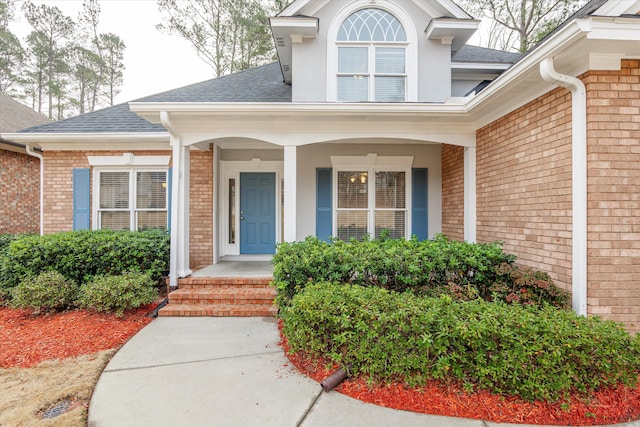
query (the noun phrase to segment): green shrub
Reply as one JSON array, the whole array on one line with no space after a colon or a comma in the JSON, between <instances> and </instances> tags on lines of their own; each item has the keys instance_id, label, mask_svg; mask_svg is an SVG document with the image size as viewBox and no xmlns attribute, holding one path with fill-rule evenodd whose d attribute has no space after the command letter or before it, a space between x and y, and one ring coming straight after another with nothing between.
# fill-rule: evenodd
<instances>
[{"instance_id":1,"label":"green shrub","mask_svg":"<svg viewBox=\"0 0 640 427\"><path fill-rule=\"evenodd\" d=\"M89 282L80 286L80 294L76 304L82 308L103 312L115 312L117 316L122 316L124 311L136 308L154 301L158 294L155 287L155 283L148 273L132 272L127 272L121 275L111 276L96 276Z\"/></svg>"},{"instance_id":2,"label":"green shrub","mask_svg":"<svg viewBox=\"0 0 640 427\"><path fill-rule=\"evenodd\" d=\"M16 308L33 308L36 312L45 311L58 311L66 309L72 305L77 295L78 289L78 285L74 282L65 278L63 275L55 271L47 271L35 276L26 278L12 290L12 300L11 305Z\"/></svg>"},{"instance_id":3,"label":"green shrub","mask_svg":"<svg viewBox=\"0 0 640 427\"><path fill-rule=\"evenodd\" d=\"M640 337L633 338L617 323L593 317L585 318L568 311L545 306L507 304L480 300L458 302L447 296L436 298L421 297L408 293L397 293L378 288L323 283L309 285L293 298L290 305L281 309L283 329L293 351L303 351L313 356L323 356L343 365L352 364L354 373L366 376L373 382L388 382L400 380L411 386L419 386L429 379L460 381L470 390L478 388L505 395L518 395L527 400L543 400L554 401L567 398L569 392L581 392L587 395L597 389L622 384L635 386L640 372Z\"/></svg>"},{"instance_id":4,"label":"green shrub","mask_svg":"<svg viewBox=\"0 0 640 427\"><path fill-rule=\"evenodd\" d=\"M274 267L274 279L278 292L278 304L285 305L310 282L329 281L380 287L400 292L410 290L417 294L430 294L442 287L475 287L480 296L488 294L488 289L498 276L498 268L503 264L511 264L516 258L504 252L500 243L480 244L452 241L439 234L435 239L427 241L396 239L382 239L345 242L338 240L328 243L311 236L301 242L281 243L273 259Z\"/></svg>"},{"instance_id":5,"label":"green shrub","mask_svg":"<svg viewBox=\"0 0 640 427\"><path fill-rule=\"evenodd\" d=\"M508 303L517 303L526 305L533 304L540 305L544 303L548 303L556 307L563 308L570 308L571 304L570 293L556 286L547 273L513 265L503 264L498 270L498 276L496 280L488 289L488 295L485 295L485 299L498 300Z\"/></svg>"},{"instance_id":6,"label":"green shrub","mask_svg":"<svg viewBox=\"0 0 640 427\"><path fill-rule=\"evenodd\" d=\"M96 275L116 275L132 269L148 272L155 281L168 269L169 257L169 236L165 231L157 230L138 232L102 230L95 231L85 230L86 231L68 232L41 236L33 235L20 237L10 242L4 253L0 255L0 288L10 289L20 283L24 278L36 275L48 270L56 270L67 278L79 283L86 282Z\"/></svg>"}]
</instances>

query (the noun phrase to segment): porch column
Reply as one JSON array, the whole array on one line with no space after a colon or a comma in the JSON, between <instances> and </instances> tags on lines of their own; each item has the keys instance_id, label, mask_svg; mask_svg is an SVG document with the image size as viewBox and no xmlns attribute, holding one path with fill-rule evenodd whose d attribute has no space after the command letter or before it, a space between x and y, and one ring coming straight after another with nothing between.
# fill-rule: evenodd
<instances>
[{"instance_id":1,"label":"porch column","mask_svg":"<svg viewBox=\"0 0 640 427\"><path fill-rule=\"evenodd\" d=\"M476 239L476 147L465 147L464 150L464 240L471 243L475 243Z\"/></svg>"},{"instance_id":2,"label":"porch column","mask_svg":"<svg viewBox=\"0 0 640 427\"><path fill-rule=\"evenodd\" d=\"M281 213L284 215L284 241L289 242L293 242L297 240L297 178L297 146L284 146L284 212Z\"/></svg>"},{"instance_id":3,"label":"porch column","mask_svg":"<svg viewBox=\"0 0 640 427\"><path fill-rule=\"evenodd\" d=\"M177 281L179 277L186 277L192 273L189 267L189 147L183 145L180 136L174 131L167 114L163 112L162 119L163 125L170 131L170 144L172 148L172 175L171 204L169 208L171 212L170 261L170 287L174 289L178 286Z\"/></svg>"}]
</instances>

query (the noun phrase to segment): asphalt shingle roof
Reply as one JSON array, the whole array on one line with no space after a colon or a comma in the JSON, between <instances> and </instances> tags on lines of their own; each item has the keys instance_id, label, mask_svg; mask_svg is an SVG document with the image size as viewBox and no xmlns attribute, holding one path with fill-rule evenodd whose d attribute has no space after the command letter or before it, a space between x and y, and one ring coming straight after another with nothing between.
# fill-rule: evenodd
<instances>
[{"instance_id":1,"label":"asphalt shingle roof","mask_svg":"<svg viewBox=\"0 0 640 427\"><path fill-rule=\"evenodd\" d=\"M469 62L492 63L497 63L512 64L518 61L522 56L522 54L492 49L469 45L466 45L452 56L452 61L457 62Z\"/></svg>"},{"instance_id":2,"label":"asphalt shingle roof","mask_svg":"<svg viewBox=\"0 0 640 427\"><path fill-rule=\"evenodd\" d=\"M250 69L233 74L205 81L138 99L132 102L268 102L291 102L291 86L284 83L279 62ZM31 133L99 133L122 132L166 132L161 124L153 124L131 112L127 103L123 103L115 106L73 117L63 120L21 130L18 132Z\"/></svg>"},{"instance_id":3,"label":"asphalt shingle roof","mask_svg":"<svg viewBox=\"0 0 640 427\"><path fill-rule=\"evenodd\" d=\"M0 132L14 132L25 127L50 122L49 119L30 108L2 93L0 93Z\"/></svg>"},{"instance_id":4,"label":"asphalt shingle roof","mask_svg":"<svg viewBox=\"0 0 640 427\"><path fill-rule=\"evenodd\" d=\"M62 120L20 130L19 133L102 133L125 132L165 132L166 130L159 124L153 124L130 111L128 104L125 103Z\"/></svg>"},{"instance_id":5,"label":"asphalt shingle roof","mask_svg":"<svg viewBox=\"0 0 640 427\"><path fill-rule=\"evenodd\" d=\"M284 83L279 61L269 64L187 86L177 89L138 99L136 102L291 102L291 86Z\"/></svg>"}]
</instances>

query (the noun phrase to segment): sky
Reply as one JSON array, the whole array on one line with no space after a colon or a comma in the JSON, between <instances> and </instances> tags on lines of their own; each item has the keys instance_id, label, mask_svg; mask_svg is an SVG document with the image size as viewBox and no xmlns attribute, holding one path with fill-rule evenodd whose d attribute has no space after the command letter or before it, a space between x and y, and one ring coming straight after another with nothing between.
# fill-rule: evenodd
<instances>
[{"instance_id":1,"label":"sky","mask_svg":"<svg viewBox=\"0 0 640 427\"><path fill-rule=\"evenodd\" d=\"M126 46L124 61L125 66L124 81L120 94L115 99L116 104L213 78L213 70L199 58L190 44L179 36L162 33L154 27L162 21L155 0L100 0L101 11L99 29L100 33L114 33L124 41ZM36 4L45 4L58 7L66 15L77 21L78 12L82 9L82 0L32 0ZM21 8L24 1L17 1L15 21L9 27L23 42L31 28L22 15Z\"/></svg>"}]
</instances>

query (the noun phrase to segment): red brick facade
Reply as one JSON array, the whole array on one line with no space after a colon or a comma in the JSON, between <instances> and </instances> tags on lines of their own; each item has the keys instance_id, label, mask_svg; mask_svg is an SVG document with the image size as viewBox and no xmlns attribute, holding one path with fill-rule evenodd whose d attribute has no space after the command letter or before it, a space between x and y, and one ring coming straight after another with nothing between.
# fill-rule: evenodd
<instances>
[{"instance_id":1,"label":"red brick facade","mask_svg":"<svg viewBox=\"0 0 640 427\"><path fill-rule=\"evenodd\" d=\"M587 73L583 79L587 89L588 179L588 302L590 311L603 317L625 322L630 330L640 333L640 60L624 60L620 71L599 71Z\"/></svg>"},{"instance_id":2,"label":"red brick facade","mask_svg":"<svg viewBox=\"0 0 640 427\"><path fill-rule=\"evenodd\" d=\"M571 95L567 89L557 88L477 131L477 241L504 240L506 251L518 255L518 263L548 272L559 286L571 289L572 222L571 133ZM640 60L624 60L620 71L589 72L581 77L587 88L588 212L588 313L623 322L630 331L640 332L640 174ZM443 182L443 232L459 240L463 231L463 152L461 148L444 146L442 158Z\"/></svg>"},{"instance_id":3,"label":"red brick facade","mask_svg":"<svg viewBox=\"0 0 640 427\"><path fill-rule=\"evenodd\" d=\"M442 169L442 233L448 237L460 241L464 240L464 148L459 146L443 145L441 153Z\"/></svg>"},{"instance_id":4,"label":"red brick facade","mask_svg":"<svg viewBox=\"0 0 640 427\"><path fill-rule=\"evenodd\" d=\"M47 184L44 194L44 233L52 233L66 231L71 231L73 226L73 168L90 168L87 156L119 156L124 153L120 151L46 151L44 155L45 163L45 180ZM190 197L190 208L191 212L190 227L191 240L190 245L190 255L191 267L211 264L213 257L213 170L212 166L213 158L212 151L195 151L191 153ZM171 155L171 152L147 151L132 151L135 156L164 155Z\"/></svg>"},{"instance_id":5,"label":"red brick facade","mask_svg":"<svg viewBox=\"0 0 640 427\"><path fill-rule=\"evenodd\" d=\"M191 159L190 174L190 262L192 268L201 266L213 264L213 150L209 151L192 151L190 155Z\"/></svg>"},{"instance_id":6,"label":"red brick facade","mask_svg":"<svg viewBox=\"0 0 640 427\"><path fill-rule=\"evenodd\" d=\"M0 205L0 234L27 233L39 233L40 215L39 207L40 203L39 197L40 191L40 160L27 154L0 149L0 194L2 198Z\"/></svg>"},{"instance_id":7,"label":"red brick facade","mask_svg":"<svg viewBox=\"0 0 640 427\"><path fill-rule=\"evenodd\" d=\"M477 131L477 240L483 242L499 240L505 242L505 250L518 256L518 263L548 272L560 287L571 289L571 242L572 222L571 199L571 95L567 89L556 89Z\"/></svg>"}]
</instances>

